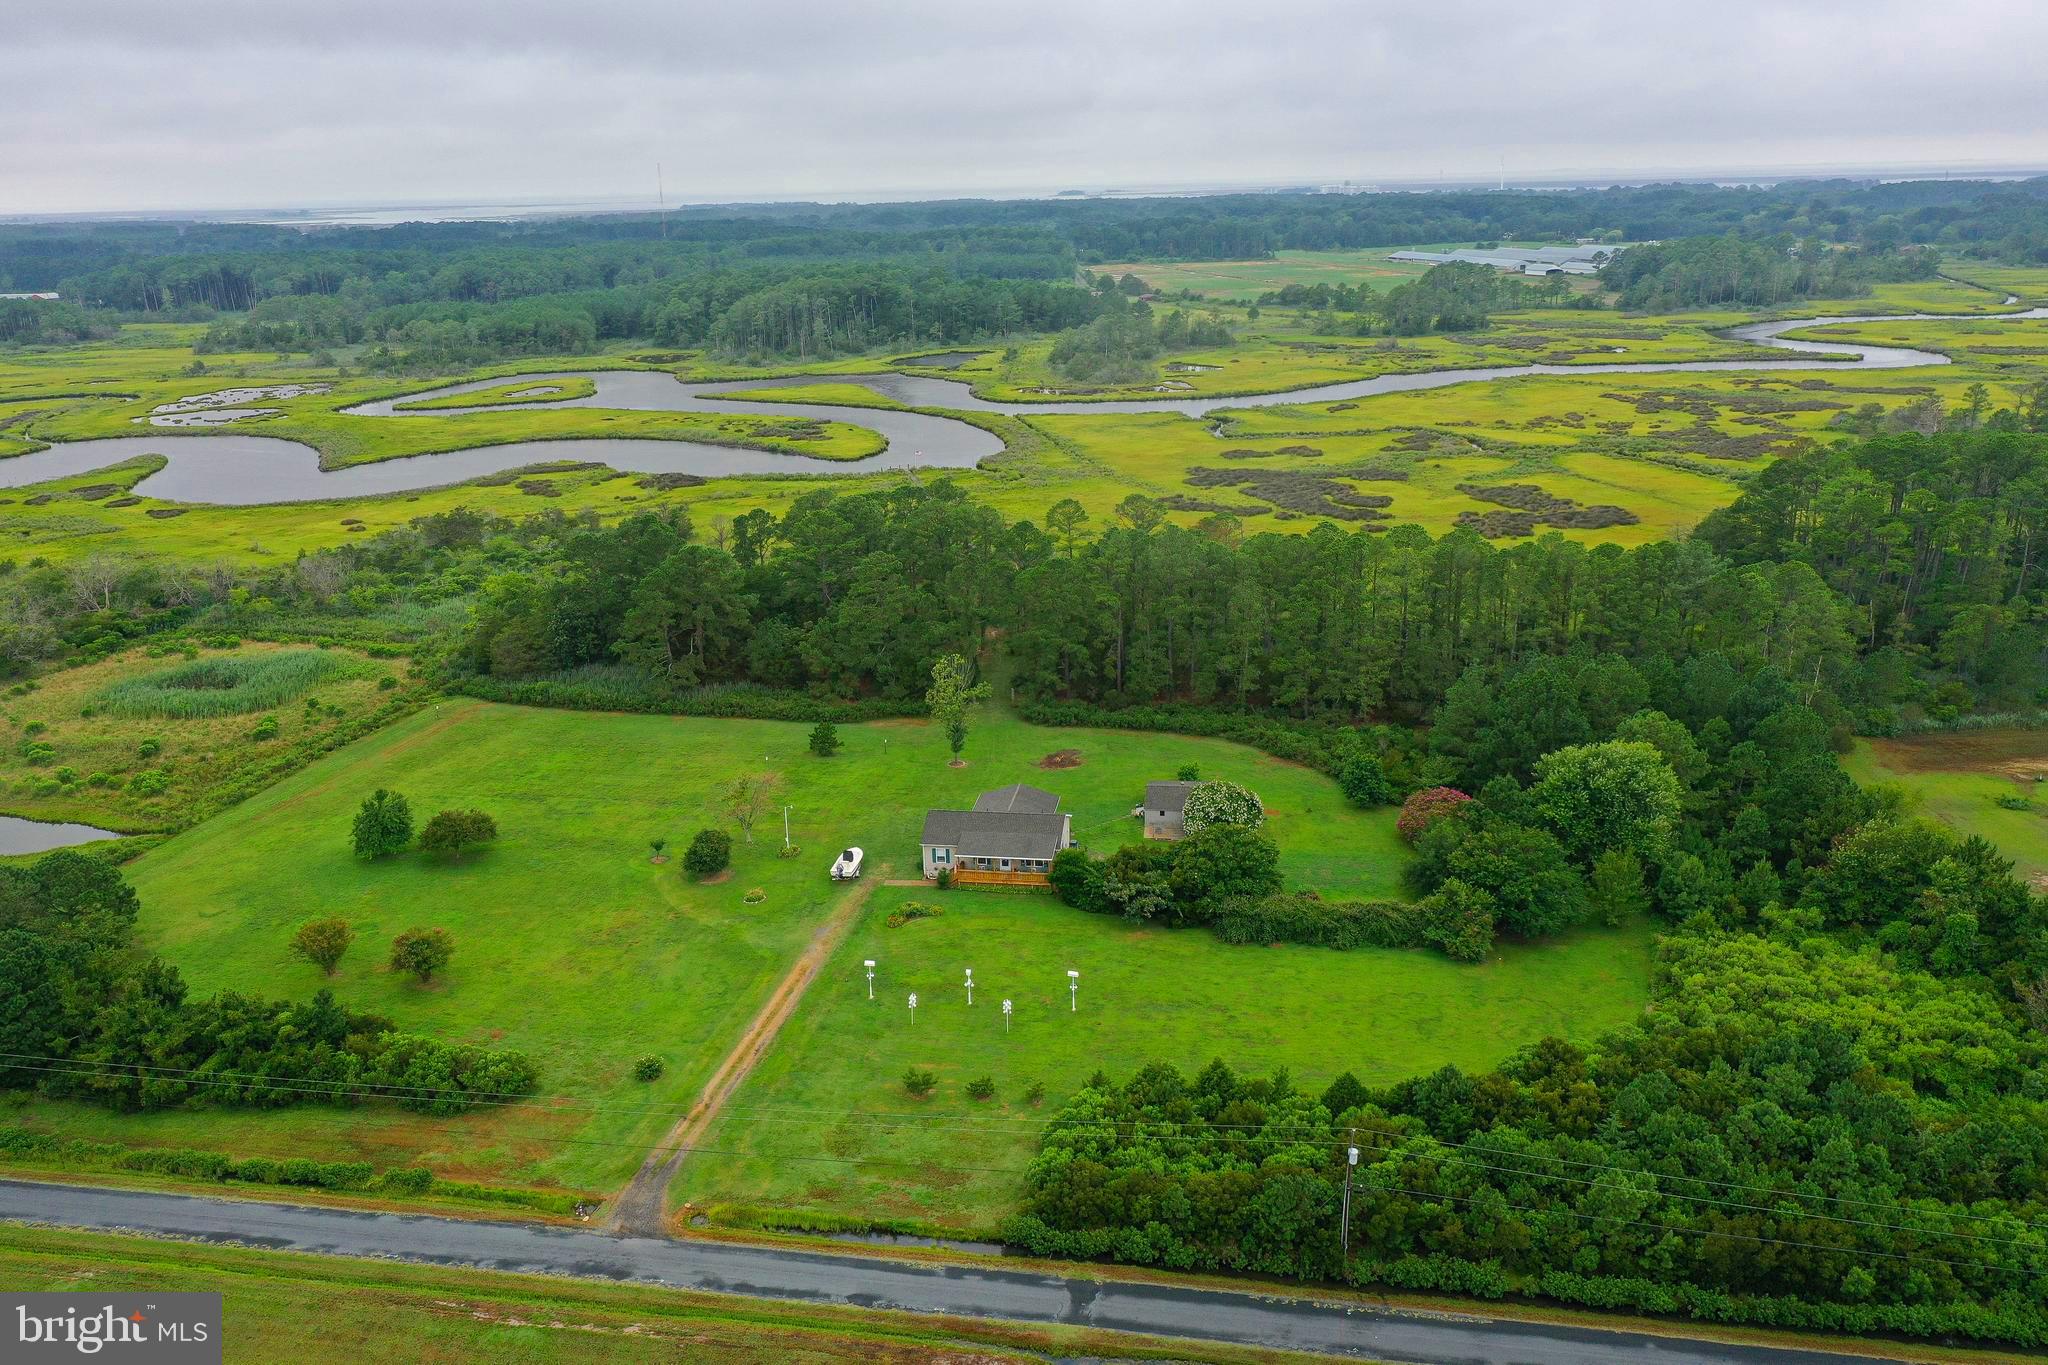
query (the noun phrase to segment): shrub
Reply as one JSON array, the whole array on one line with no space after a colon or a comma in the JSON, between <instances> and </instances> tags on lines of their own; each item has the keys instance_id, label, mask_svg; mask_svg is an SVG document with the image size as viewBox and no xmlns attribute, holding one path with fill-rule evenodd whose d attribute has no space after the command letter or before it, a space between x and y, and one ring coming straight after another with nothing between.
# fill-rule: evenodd
<instances>
[{"instance_id":1,"label":"shrub","mask_svg":"<svg viewBox=\"0 0 2048 1365\"><path fill-rule=\"evenodd\" d=\"M662 858L668 843L667 838L658 836L650 839L649 844L652 858L658 861Z\"/></svg>"},{"instance_id":2,"label":"shrub","mask_svg":"<svg viewBox=\"0 0 2048 1365\"><path fill-rule=\"evenodd\" d=\"M1176 781L1195 783L1200 781L1200 773L1199 766L1194 764L1187 764L1182 766L1176 771Z\"/></svg>"},{"instance_id":3,"label":"shrub","mask_svg":"<svg viewBox=\"0 0 2048 1365\"><path fill-rule=\"evenodd\" d=\"M1366 947L1405 948L1421 946L1425 942L1420 912L1415 905L1389 901L1357 902L1326 901L1313 892L1306 891L1233 901L1223 904L1212 923L1213 932L1227 944L1256 945L1285 942L1343 950Z\"/></svg>"},{"instance_id":4,"label":"shrub","mask_svg":"<svg viewBox=\"0 0 2048 1365\"><path fill-rule=\"evenodd\" d=\"M918 919L938 917L943 913L941 907L926 902L906 901L886 917L885 922L886 927L894 928Z\"/></svg>"},{"instance_id":5,"label":"shrub","mask_svg":"<svg viewBox=\"0 0 2048 1365\"><path fill-rule=\"evenodd\" d=\"M1494 940L1494 904L1488 894L1452 877L1444 882L1418 905L1424 940L1441 948L1449 956L1460 961L1478 961L1484 958Z\"/></svg>"},{"instance_id":6,"label":"shrub","mask_svg":"<svg viewBox=\"0 0 2048 1365\"><path fill-rule=\"evenodd\" d=\"M353 846L357 856L375 859L390 856L405 850L412 843L413 821L408 802L402 795L380 788L363 802L354 819L352 829Z\"/></svg>"},{"instance_id":7,"label":"shrub","mask_svg":"<svg viewBox=\"0 0 2048 1365\"><path fill-rule=\"evenodd\" d=\"M1182 918L1204 920L1212 918L1214 905L1232 898L1259 898L1277 893L1282 885L1277 844L1261 833L1238 824L1212 824L1193 833L1174 847L1167 885Z\"/></svg>"},{"instance_id":8,"label":"shrub","mask_svg":"<svg viewBox=\"0 0 2048 1365\"><path fill-rule=\"evenodd\" d=\"M38 736L46 732L47 728L46 722L38 721L29 721L23 728L24 736L32 738Z\"/></svg>"},{"instance_id":9,"label":"shrub","mask_svg":"<svg viewBox=\"0 0 2048 1365\"><path fill-rule=\"evenodd\" d=\"M687 848L683 858L684 871L698 878L711 876L729 867L732 842L729 834L722 830L707 828L698 832Z\"/></svg>"},{"instance_id":10,"label":"shrub","mask_svg":"<svg viewBox=\"0 0 2048 1365\"><path fill-rule=\"evenodd\" d=\"M1263 806L1255 794L1239 784L1221 781L1199 783L1188 794L1184 810L1184 826L1188 834L1195 834L1208 827L1227 824L1256 829L1264 823Z\"/></svg>"},{"instance_id":11,"label":"shrub","mask_svg":"<svg viewBox=\"0 0 2048 1365\"><path fill-rule=\"evenodd\" d=\"M167 791L169 784L169 774L161 769L150 769L136 773L128 782L128 789L132 794L145 797L152 797L160 795Z\"/></svg>"},{"instance_id":12,"label":"shrub","mask_svg":"<svg viewBox=\"0 0 2048 1365\"><path fill-rule=\"evenodd\" d=\"M840 749L841 743L837 735L836 726L830 721L820 720L809 735L809 751L820 757L831 757Z\"/></svg>"},{"instance_id":13,"label":"shrub","mask_svg":"<svg viewBox=\"0 0 2048 1365\"><path fill-rule=\"evenodd\" d=\"M981 1102L993 1098L996 1088L992 1077L984 1076L969 1081L966 1086L966 1092L970 1097Z\"/></svg>"},{"instance_id":14,"label":"shrub","mask_svg":"<svg viewBox=\"0 0 2048 1365\"><path fill-rule=\"evenodd\" d=\"M1470 802L1472 798L1463 792L1447 787L1432 787L1414 793L1404 803L1397 821L1397 831L1404 840L1412 844L1433 824Z\"/></svg>"},{"instance_id":15,"label":"shrub","mask_svg":"<svg viewBox=\"0 0 2048 1365\"><path fill-rule=\"evenodd\" d=\"M58 768L53 775L56 781L63 786L69 786L75 784L79 779L79 771L74 767L66 765Z\"/></svg>"},{"instance_id":16,"label":"shrub","mask_svg":"<svg viewBox=\"0 0 2048 1365\"><path fill-rule=\"evenodd\" d=\"M138 746L138 756L144 759L149 759L154 757L162 751L162 740L153 737L144 739Z\"/></svg>"},{"instance_id":17,"label":"shrub","mask_svg":"<svg viewBox=\"0 0 2048 1365\"><path fill-rule=\"evenodd\" d=\"M30 766L46 766L55 761L56 752L53 746L44 742L26 742L20 748L21 755Z\"/></svg>"},{"instance_id":18,"label":"shrub","mask_svg":"<svg viewBox=\"0 0 2048 1365\"><path fill-rule=\"evenodd\" d=\"M902 1078L902 1083L905 1090L911 1097L921 1099L930 1095L936 1085L937 1079L935 1073L929 1070L912 1067L907 1069Z\"/></svg>"},{"instance_id":19,"label":"shrub","mask_svg":"<svg viewBox=\"0 0 2048 1365\"><path fill-rule=\"evenodd\" d=\"M272 739L278 735L280 728L280 724L276 715L265 715L255 726L250 733L250 739L261 741Z\"/></svg>"},{"instance_id":20,"label":"shrub","mask_svg":"<svg viewBox=\"0 0 2048 1365\"><path fill-rule=\"evenodd\" d=\"M1062 903L1092 913L1104 913L1111 909L1105 893L1105 879L1102 865L1081 850L1072 848L1060 850L1055 856L1048 878L1053 890Z\"/></svg>"},{"instance_id":21,"label":"shrub","mask_svg":"<svg viewBox=\"0 0 2048 1365\"><path fill-rule=\"evenodd\" d=\"M451 936L441 928L413 928L398 934L393 941L390 962L392 970L410 973L423 983L429 981L435 973L445 968L452 957L453 944Z\"/></svg>"},{"instance_id":22,"label":"shrub","mask_svg":"<svg viewBox=\"0 0 2048 1365\"><path fill-rule=\"evenodd\" d=\"M86 780L87 785L94 788L106 788L114 785L114 778L109 774L103 771L96 771L88 776Z\"/></svg>"},{"instance_id":23,"label":"shrub","mask_svg":"<svg viewBox=\"0 0 2048 1365\"><path fill-rule=\"evenodd\" d=\"M954 880L953 873L950 868L940 868L934 879L936 890L947 891L952 888Z\"/></svg>"},{"instance_id":24,"label":"shrub","mask_svg":"<svg viewBox=\"0 0 2048 1365\"><path fill-rule=\"evenodd\" d=\"M1995 804L2001 808L2016 811L2026 811L2033 809L2033 803L2028 797L2015 794L2002 794L1995 798Z\"/></svg>"},{"instance_id":25,"label":"shrub","mask_svg":"<svg viewBox=\"0 0 2048 1365\"><path fill-rule=\"evenodd\" d=\"M386 674L379 678L377 685L380 690L384 691L395 690L399 685L396 677Z\"/></svg>"},{"instance_id":26,"label":"shrub","mask_svg":"<svg viewBox=\"0 0 2048 1365\"><path fill-rule=\"evenodd\" d=\"M378 1180L379 1187L393 1193L417 1195L426 1193L433 1183L432 1171L424 1167L406 1167L388 1170Z\"/></svg>"},{"instance_id":27,"label":"shrub","mask_svg":"<svg viewBox=\"0 0 2048 1365\"><path fill-rule=\"evenodd\" d=\"M1364 753L1355 753L1344 761L1337 775L1340 790L1353 805L1369 808L1393 803L1395 792L1377 756Z\"/></svg>"},{"instance_id":28,"label":"shrub","mask_svg":"<svg viewBox=\"0 0 2048 1365\"><path fill-rule=\"evenodd\" d=\"M1027 1085L1022 1093L1026 1103L1036 1106L1044 1099L1046 1089L1042 1081L1034 1080Z\"/></svg>"},{"instance_id":29,"label":"shrub","mask_svg":"<svg viewBox=\"0 0 2048 1365\"><path fill-rule=\"evenodd\" d=\"M645 1083L655 1081L661 1077L665 1069L663 1061L658 1057L646 1054L636 1061L632 1069L633 1079Z\"/></svg>"},{"instance_id":30,"label":"shrub","mask_svg":"<svg viewBox=\"0 0 2048 1365\"><path fill-rule=\"evenodd\" d=\"M459 809L437 812L420 832L419 843L422 851L458 858L470 850L495 841L498 836L498 828L490 815L475 809Z\"/></svg>"}]
</instances>

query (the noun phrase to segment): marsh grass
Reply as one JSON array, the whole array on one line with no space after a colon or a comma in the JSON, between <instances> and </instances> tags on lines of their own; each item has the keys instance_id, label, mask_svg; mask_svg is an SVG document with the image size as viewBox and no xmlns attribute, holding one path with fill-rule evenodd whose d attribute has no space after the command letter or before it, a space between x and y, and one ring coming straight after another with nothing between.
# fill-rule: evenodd
<instances>
[{"instance_id":1,"label":"marsh grass","mask_svg":"<svg viewBox=\"0 0 2048 1365\"><path fill-rule=\"evenodd\" d=\"M123 718L199 719L242 714L273 708L360 667L354 660L313 648L246 656L203 658L109 685L94 696L94 705Z\"/></svg>"}]
</instances>

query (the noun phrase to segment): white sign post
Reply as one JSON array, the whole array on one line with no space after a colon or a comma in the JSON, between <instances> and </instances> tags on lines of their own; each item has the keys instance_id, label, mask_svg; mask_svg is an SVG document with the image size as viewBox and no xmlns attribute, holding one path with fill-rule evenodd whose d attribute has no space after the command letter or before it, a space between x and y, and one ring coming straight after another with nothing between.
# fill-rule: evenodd
<instances>
[{"instance_id":1,"label":"white sign post","mask_svg":"<svg viewBox=\"0 0 2048 1365\"><path fill-rule=\"evenodd\" d=\"M967 1004L971 1007L973 1000L974 981L971 967L966 969L965 986Z\"/></svg>"},{"instance_id":2,"label":"white sign post","mask_svg":"<svg viewBox=\"0 0 2048 1365\"><path fill-rule=\"evenodd\" d=\"M1077 1012L1077 998L1079 971L1074 969L1068 969L1067 974L1070 985L1070 1012Z\"/></svg>"},{"instance_id":3,"label":"white sign post","mask_svg":"<svg viewBox=\"0 0 2048 1365\"><path fill-rule=\"evenodd\" d=\"M1005 1034L1009 1032L1010 1019L1012 1012L1012 1002L1008 999L1004 999L1001 1007L1004 1024Z\"/></svg>"},{"instance_id":4,"label":"white sign post","mask_svg":"<svg viewBox=\"0 0 2048 1365\"><path fill-rule=\"evenodd\" d=\"M874 982L876 961L872 959L866 959L864 963L867 985L868 998L871 1002L874 998Z\"/></svg>"},{"instance_id":5,"label":"white sign post","mask_svg":"<svg viewBox=\"0 0 2048 1365\"><path fill-rule=\"evenodd\" d=\"M911 1019L914 1024L915 1013L918 1003L918 995L913 991L908 998L908 1007L911 1013Z\"/></svg>"}]
</instances>

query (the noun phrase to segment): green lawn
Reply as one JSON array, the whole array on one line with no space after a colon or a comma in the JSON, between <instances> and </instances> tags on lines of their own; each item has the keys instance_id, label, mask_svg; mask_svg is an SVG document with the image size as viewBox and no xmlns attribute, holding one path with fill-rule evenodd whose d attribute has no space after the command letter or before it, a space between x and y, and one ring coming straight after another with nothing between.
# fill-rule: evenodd
<instances>
[{"instance_id":1,"label":"green lawn","mask_svg":"<svg viewBox=\"0 0 2048 1365\"><path fill-rule=\"evenodd\" d=\"M1290 878L1348 896L1395 894L1404 853L1392 830L1393 812L1352 810L1326 777L1225 742L1138 733L1036 729L992 708L970 735L968 768L947 768L943 738L921 721L840 727L845 750L829 761L807 753L807 725L549 711L449 699L330 756L135 860L129 871L144 904L139 938L178 966L194 988L302 997L329 983L344 1001L442 1039L524 1048L542 1061L544 1092L571 1100L441 1120L387 1110L195 1111L136 1116L37 1100L13 1116L78 1135L260 1155L358 1156L384 1166L419 1159L448 1175L603 1190L619 1186L725 1053L839 895L825 875L832 853L845 843L867 848L874 876L914 873L926 807L968 805L979 790L1025 779L1061 794L1079 836L1099 850L1138 833L1129 812L1148 778L1169 777L1184 763L1248 783L1266 799ZM360 863L347 846L353 809L379 785L405 793L420 820L442 807L474 805L494 814L504 835L498 847L455 865L411 855L386 863ZM801 857L780 859L780 815L769 813L723 883L697 886L649 858L648 838L666 835L676 851L701 826L724 823L713 794L737 771L780 773ZM383 967L391 936L416 924L448 928L457 946L447 977L423 988ZM287 952L297 924L325 914L347 918L357 941L331 983ZM668 1074L649 1087L628 1078L633 1060L649 1052L665 1059ZM1046 771L1036 762L1064 748L1079 751L1080 766ZM758 886L767 899L750 907L742 896ZM1243 954L1205 943L1218 960Z\"/></svg>"},{"instance_id":2,"label":"green lawn","mask_svg":"<svg viewBox=\"0 0 2048 1365\"><path fill-rule=\"evenodd\" d=\"M1156 1059L1194 1070L1215 1057L1260 1074L1285 1065L1301 1084L1319 1089L1347 1068L1369 1083L1385 1083L1450 1064L1478 1071L1548 1034L1586 1040L1637 1015L1647 1001L1649 928L1586 932L1565 941L1510 947L1478 965L1460 965L1434 952L1226 946L1204 929L1163 930L1068 909L1049 896L889 889L875 897L782 1035L672 1188L677 1200L923 1222L965 1231L988 1231L1014 1205L1040 1122L1099 1067L1120 1078ZM887 928L888 912L909 898L938 904L941 916ZM939 1086L927 1100L909 1099L899 1080L910 1066L934 1070ZM997 1083L993 1101L970 1099L966 1083L986 1075ZM869 1003L862 962L876 960L875 1002ZM971 1009L962 984L969 966L978 984ZM1040 1105L1024 1100L1031 1081L1047 1087ZM1077 1000L1069 1001L1067 970L1081 971ZM1014 1003L1006 1033L1000 1003Z\"/></svg>"}]
</instances>

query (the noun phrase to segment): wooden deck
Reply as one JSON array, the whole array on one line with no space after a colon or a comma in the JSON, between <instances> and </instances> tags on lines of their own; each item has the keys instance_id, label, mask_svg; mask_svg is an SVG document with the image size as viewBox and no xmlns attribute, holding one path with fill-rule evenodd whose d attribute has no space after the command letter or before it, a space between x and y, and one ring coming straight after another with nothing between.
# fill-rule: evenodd
<instances>
[{"instance_id":1,"label":"wooden deck","mask_svg":"<svg viewBox=\"0 0 2048 1365\"><path fill-rule=\"evenodd\" d=\"M1041 873L987 871L957 869L952 873L952 884L956 887L1050 887L1049 876Z\"/></svg>"}]
</instances>

